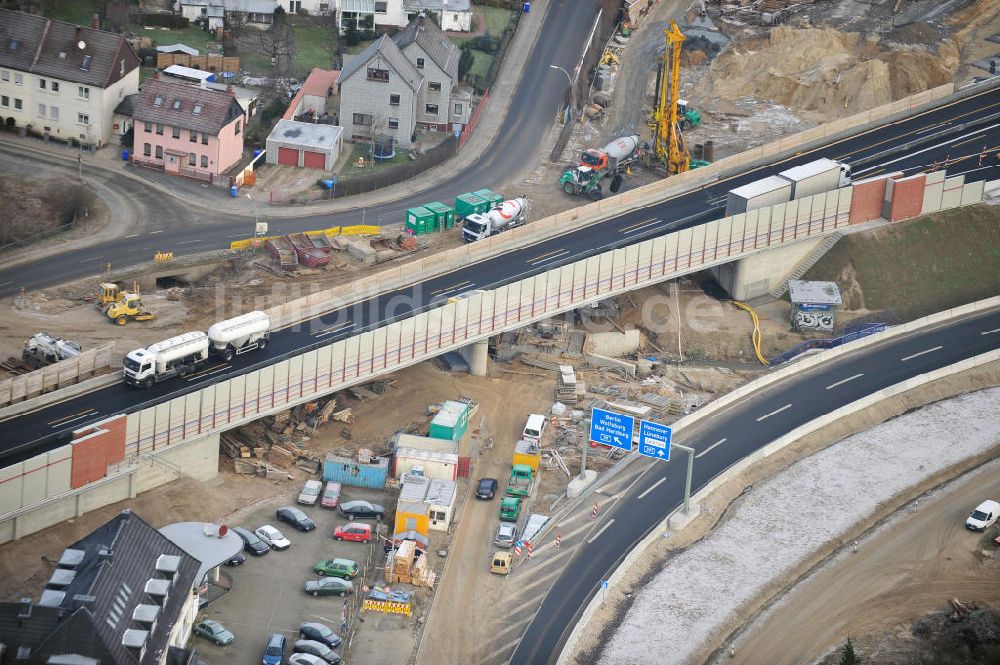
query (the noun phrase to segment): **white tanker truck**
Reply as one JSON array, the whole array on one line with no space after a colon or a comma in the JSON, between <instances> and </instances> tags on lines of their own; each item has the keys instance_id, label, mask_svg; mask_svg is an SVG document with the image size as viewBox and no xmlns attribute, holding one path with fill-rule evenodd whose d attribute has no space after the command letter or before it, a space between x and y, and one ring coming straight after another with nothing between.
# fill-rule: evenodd
<instances>
[{"instance_id":1,"label":"white tanker truck","mask_svg":"<svg viewBox=\"0 0 1000 665\"><path fill-rule=\"evenodd\" d=\"M266 313L254 311L213 325L207 333L197 331L185 333L153 344L146 348L136 349L126 355L123 364L123 376L126 383L132 386L148 388L154 384L176 376L182 377L196 370L209 359L210 353L220 356L227 362L237 355L255 349L263 349L269 340L270 320Z\"/></svg>"},{"instance_id":2,"label":"white tanker truck","mask_svg":"<svg viewBox=\"0 0 1000 665\"><path fill-rule=\"evenodd\" d=\"M523 224L526 220L528 201L526 197L519 197L501 203L485 213L476 213L468 215L463 224L462 237L465 242L472 242L486 238Z\"/></svg>"}]
</instances>

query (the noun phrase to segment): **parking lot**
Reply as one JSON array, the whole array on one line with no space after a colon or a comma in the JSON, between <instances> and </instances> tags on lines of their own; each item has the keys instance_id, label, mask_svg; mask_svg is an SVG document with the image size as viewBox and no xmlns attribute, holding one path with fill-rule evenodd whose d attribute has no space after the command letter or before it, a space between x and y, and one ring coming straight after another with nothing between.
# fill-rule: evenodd
<instances>
[{"instance_id":1,"label":"parking lot","mask_svg":"<svg viewBox=\"0 0 1000 665\"><path fill-rule=\"evenodd\" d=\"M320 622L330 627L348 642L350 635L362 624L351 621L345 632L343 618L352 616L348 604L355 608L361 603L363 585L380 585L384 583L382 544L374 536L376 524L374 520L358 520L372 525L373 539L371 543L335 541L332 536L334 528L348 522L337 511L316 506L298 506L318 525L315 530L303 533L275 518L276 508L293 505L302 482L290 486L285 496L254 507L227 520L230 526L243 526L252 531L265 524L277 527L292 545L283 551L273 550L261 556L253 556L245 552L246 562L239 566L226 566L223 571L234 580L231 592L204 608L198 620L206 618L222 622L237 637L232 645L219 647L201 638L193 638L203 662L209 665L259 663L267 640L272 633L283 632L288 640L287 655L298 636L298 627L304 622ZM356 594L347 597L306 595L304 582L320 578L312 569L317 560L344 558L356 561L361 571L353 581ZM345 486L340 500L365 499L384 506L390 520L394 506L387 493ZM359 656L349 660L370 662L361 643L356 642L353 651ZM404 659L408 655L412 642L406 642ZM343 645L335 650L344 656ZM398 624L400 618L391 617Z\"/></svg>"}]
</instances>

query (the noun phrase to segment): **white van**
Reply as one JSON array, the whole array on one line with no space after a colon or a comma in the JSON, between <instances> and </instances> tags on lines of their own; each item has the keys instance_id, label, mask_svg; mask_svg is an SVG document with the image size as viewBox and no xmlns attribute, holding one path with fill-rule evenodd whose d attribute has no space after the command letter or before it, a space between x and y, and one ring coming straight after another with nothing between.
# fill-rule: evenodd
<instances>
[{"instance_id":1,"label":"white van","mask_svg":"<svg viewBox=\"0 0 1000 665\"><path fill-rule=\"evenodd\" d=\"M547 425L547 420L545 416L536 414L530 414L522 434L522 439L536 441L540 441Z\"/></svg>"}]
</instances>

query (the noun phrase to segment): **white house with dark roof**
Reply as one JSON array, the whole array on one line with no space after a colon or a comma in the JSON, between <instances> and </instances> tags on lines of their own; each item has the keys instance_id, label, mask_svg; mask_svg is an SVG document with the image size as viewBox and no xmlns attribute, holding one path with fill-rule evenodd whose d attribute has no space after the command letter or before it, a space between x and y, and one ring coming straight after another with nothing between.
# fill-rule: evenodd
<instances>
[{"instance_id":1,"label":"white house with dark roof","mask_svg":"<svg viewBox=\"0 0 1000 665\"><path fill-rule=\"evenodd\" d=\"M123 36L91 27L83 27L30 14L0 9L0 116L5 122L12 117L17 126L31 125L32 130L65 140L74 140L89 145L105 145L113 135L124 133L125 128L115 125L113 118L115 108L129 95L138 91L140 59Z\"/></svg>"},{"instance_id":2,"label":"white house with dark roof","mask_svg":"<svg viewBox=\"0 0 1000 665\"><path fill-rule=\"evenodd\" d=\"M384 35L344 66L339 78L339 87L341 100L340 123L352 139L371 139L373 124L377 134L394 136L398 145L408 147L417 127L442 132L460 130L468 123L471 112L471 95L458 89L458 62L461 51L432 20L420 16L391 39Z\"/></svg>"}]
</instances>

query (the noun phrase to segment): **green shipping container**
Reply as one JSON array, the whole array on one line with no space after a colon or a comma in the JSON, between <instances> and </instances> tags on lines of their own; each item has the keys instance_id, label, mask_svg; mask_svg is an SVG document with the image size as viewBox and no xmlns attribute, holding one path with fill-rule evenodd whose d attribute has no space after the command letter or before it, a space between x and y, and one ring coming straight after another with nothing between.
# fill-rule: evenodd
<instances>
[{"instance_id":1,"label":"green shipping container","mask_svg":"<svg viewBox=\"0 0 1000 665\"><path fill-rule=\"evenodd\" d=\"M430 424L428 436L432 438L455 441L460 440L466 431L469 418L469 407L467 403L448 400L444 402L440 411L435 415Z\"/></svg>"},{"instance_id":2,"label":"green shipping container","mask_svg":"<svg viewBox=\"0 0 1000 665\"><path fill-rule=\"evenodd\" d=\"M467 193L457 196L455 202L455 211L458 218L463 219L471 214L478 213L483 213L489 210L490 205L488 201L472 193Z\"/></svg>"},{"instance_id":3,"label":"green shipping container","mask_svg":"<svg viewBox=\"0 0 1000 665\"><path fill-rule=\"evenodd\" d=\"M438 227L451 228L454 226L455 216L455 209L440 202L435 201L424 205L425 208L435 213Z\"/></svg>"},{"instance_id":4,"label":"green shipping container","mask_svg":"<svg viewBox=\"0 0 1000 665\"><path fill-rule=\"evenodd\" d=\"M422 206L418 207L412 208L406 211L406 228L410 229L416 235L420 235L430 233L435 229L436 217L435 213Z\"/></svg>"},{"instance_id":5,"label":"green shipping container","mask_svg":"<svg viewBox=\"0 0 1000 665\"><path fill-rule=\"evenodd\" d=\"M489 207L491 208L501 204L504 200L502 196L489 189L481 189L473 192L473 194L489 202Z\"/></svg>"}]
</instances>

